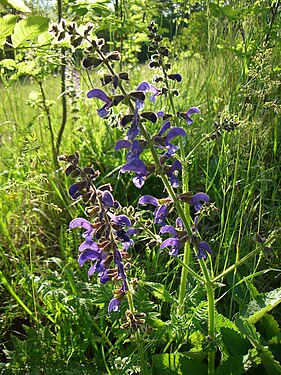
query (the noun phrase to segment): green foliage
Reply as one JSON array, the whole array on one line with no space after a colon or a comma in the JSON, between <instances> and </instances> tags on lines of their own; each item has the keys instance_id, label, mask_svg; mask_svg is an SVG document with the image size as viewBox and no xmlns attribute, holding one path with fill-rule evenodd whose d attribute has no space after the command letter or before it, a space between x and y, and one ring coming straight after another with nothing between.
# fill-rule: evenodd
<instances>
[{"instance_id":1,"label":"green foliage","mask_svg":"<svg viewBox=\"0 0 281 375\"><path fill-rule=\"evenodd\" d=\"M4 5L12 8L19 11L27 13L30 13L31 11L25 4L22 0L1 0L0 3Z\"/></svg>"},{"instance_id":2,"label":"green foliage","mask_svg":"<svg viewBox=\"0 0 281 375\"><path fill-rule=\"evenodd\" d=\"M247 319L249 323L253 323L254 324L264 316L264 315L271 310L281 302L281 288L279 288L266 293L256 296L255 300L250 301L246 306L242 307L240 313L243 317Z\"/></svg>"},{"instance_id":3,"label":"green foliage","mask_svg":"<svg viewBox=\"0 0 281 375\"><path fill-rule=\"evenodd\" d=\"M11 14L7 14L0 19L0 47L4 47L3 46L6 41L6 37L12 34L17 20L17 16Z\"/></svg>"},{"instance_id":4,"label":"green foliage","mask_svg":"<svg viewBox=\"0 0 281 375\"><path fill-rule=\"evenodd\" d=\"M188 358L183 354L159 354L154 356L153 355L153 360L155 367L155 374L162 373L166 375L179 374L190 374L199 373L203 375L208 374L207 365Z\"/></svg>"},{"instance_id":5,"label":"green foliage","mask_svg":"<svg viewBox=\"0 0 281 375\"><path fill-rule=\"evenodd\" d=\"M211 349L216 348L216 374L280 374L280 313L277 308L280 301L279 258L280 238L280 126L278 118L280 111L280 18L274 16L278 2L251 1L203 2L196 8L193 1L162 2L152 1L149 13L141 1L97 2L72 1L64 4L66 19L75 18L80 26L89 21L94 22L96 35L109 39L109 50L120 49L132 73L130 87L135 87L144 79L150 82L154 72L137 64L139 56L144 60L146 56L146 25L151 18L157 18L171 48L174 63L183 77L181 95L175 99L180 111L197 104L201 110L201 117L193 128L185 128L188 134L186 167L190 175L190 191L206 191L219 209L203 219L204 235L211 242L213 253L212 272L214 277L256 249L258 254L214 283L217 312L215 316L216 336L212 343L207 336L208 310L204 285L188 277L184 315L176 316L180 265L160 249L157 234L149 244L145 230L154 230L154 225L139 218L140 235L132 252L133 261L129 276L136 279L134 301L139 311L147 315L138 340L134 332L121 328L128 307L125 303L120 314L107 315L107 304L112 293L111 286L101 286L94 277L89 281L85 272L77 264L78 237L66 231L71 218L85 215L80 202L72 203L67 195L67 188L74 180L66 180L60 167L57 171L52 164L49 118L55 137L61 124L60 81L56 74L61 72L61 47L68 48L69 42L64 40L56 47L48 30L50 18L34 15L23 18L21 13L29 10L19 1L1 1L7 13L0 20L1 73L0 100L1 157L0 174L0 204L1 328L1 371L8 373L134 374L142 371L138 345L146 359L151 372L157 374L207 374L206 359ZM80 50L66 54L66 65L76 72L82 84L79 89L71 78L66 85L67 100L69 113L61 149L66 154L80 150L82 162L102 171L97 186L111 181L116 198L123 204L136 204L140 193L131 183L129 177L118 179L118 173L125 156L114 152L114 144L122 135L116 124L102 123L96 113L98 103L85 100L87 90L96 86L103 72L97 68L92 72L80 69ZM149 178L142 194L158 194L163 188L157 177ZM163 96L158 98L163 110L169 113L171 109ZM197 260L193 259L194 267L198 273Z\"/></svg>"},{"instance_id":6,"label":"green foliage","mask_svg":"<svg viewBox=\"0 0 281 375\"><path fill-rule=\"evenodd\" d=\"M13 47L16 48L23 45L26 42L32 40L37 37L42 33L48 30L49 24L49 20L43 17L39 16L31 16L21 20L15 25L13 34L12 35L12 39Z\"/></svg>"}]
</instances>

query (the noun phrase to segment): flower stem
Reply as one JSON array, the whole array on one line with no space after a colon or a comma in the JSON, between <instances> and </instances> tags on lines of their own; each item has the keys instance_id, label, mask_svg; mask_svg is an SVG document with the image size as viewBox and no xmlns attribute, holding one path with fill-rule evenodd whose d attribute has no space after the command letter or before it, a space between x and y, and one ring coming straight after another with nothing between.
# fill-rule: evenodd
<instances>
[{"instance_id":1,"label":"flower stem","mask_svg":"<svg viewBox=\"0 0 281 375\"><path fill-rule=\"evenodd\" d=\"M215 351L216 347L215 344L215 304L214 291L211 279L204 259L199 259L200 265L205 278L205 284L207 293L208 307L208 336L210 343L210 349L208 353L208 375L214 375L215 371Z\"/></svg>"}]
</instances>

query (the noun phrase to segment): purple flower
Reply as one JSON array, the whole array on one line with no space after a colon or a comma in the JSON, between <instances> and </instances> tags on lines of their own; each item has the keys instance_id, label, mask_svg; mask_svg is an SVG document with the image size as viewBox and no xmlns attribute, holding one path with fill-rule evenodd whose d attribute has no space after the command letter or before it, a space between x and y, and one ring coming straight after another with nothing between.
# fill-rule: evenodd
<instances>
[{"instance_id":1,"label":"purple flower","mask_svg":"<svg viewBox=\"0 0 281 375\"><path fill-rule=\"evenodd\" d=\"M149 195L145 195L140 198L138 203L142 205L151 204L157 207L155 209L153 214L154 218L154 222L161 226L164 226L165 224L165 220L169 212L167 208L166 204L164 204L160 205L158 199L157 199L154 197Z\"/></svg>"},{"instance_id":2,"label":"purple flower","mask_svg":"<svg viewBox=\"0 0 281 375\"><path fill-rule=\"evenodd\" d=\"M148 92L152 92L153 94L149 97L150 101L153 102L156 100L156 95L157 97L160 93L158 89L154 86L145 81L142 81L137 88L138 91ZM144 102L139 100L137 100L137 105L139 110L142 110L144 107Z\"/></svg>"},{"instance_id":3,"label":"purple flower","mask_svg":"<svg viewBox=\"0 0 281 375\"><path fill-rule=\"evenodd\" d=\"M177 160L175 160L172 165L166 172L167 175L170 181L171 185L173 188L177 188L180 184L179 180L177 176L175 176L174 172L177 170L182 170L182 164Z\"/></svg>"},{"instance_id":4,"label":"purple flower","mask_svg":"<svg viewBox=\"0 0 281 375\"><path fill-rule=\"evenodd\" d=\"M150 195L145 195L143 196L139 199L138 204L144 205L147 204L151 204L157 207L159 206L158 199Z\"/></svg>"},{"instance_id":5,"label":"purple flower","mask_svg":"<svg viewBox=\"0 0 281 375\"><path fill-rule=\"evenodd\" d=\"M107 190L103 192L101 197L100 200L104 207L113 207L114 205L114 199L111 193Z\"/></svg>"},{"instance_id":6,"label":"purple flower","mask_svg":"<svg viewBox=\"0 0 281 375\"><path fill-rule=\"evenodd\" d=\"M188 202L190 205L194 205L194 208L196 212L200 210L203 204L200 202L209 202L210 200L209 196L207 194L200 192L198 193L197 193L190 198Z\"/></svg>"},{"instance_id":7,"label":"purple flower","mask_svg":"<svg viewBox=\"0 0 281 375\"><path fill-rule=\"evenodd\" d=\"M131 140L135 139L138 135L140 131L139 128L139 116L138 111L139 109L136 103L136 108L134 111L134 115L132 123L130 128L126 134L127 138Z\"/></svg>"},{"instance_id":8,"label":"purple flower","mask_svg":"<svg viewBox=\"0 0 281 375\"><path fill-rule=\"evenodd\" d=\"M79 186L75 183L76 184L71 185L68 192L72 199L76 200L77 199L81 196L81 194Z\"/></svg>"},{"instance_id":9,"label":"purple flower","mask_svg":"<svg viewBox=\"0 0 281 375\"><path fill-rule=\"evenodd\" d=\"M166 247L171 247L170 251L169 249L169 254L173 256L177 256L178 255L178 251L180 246L178 238L172 237L167 239L160 245L161 250L162 249Z\"/></svg>"},{"instance_id":10,"label":"purple flower","mask_svg":"<svg viewBox=\"0 0 281 375\"><path fill-rule=\"evenodd\" d=\"M178 231L177 229L170 225L164 225L160 230L159 234L164 234L168 233L172 235L173 236L163 241L160 247L162 249L166 247L171 247L170 251L169 249L169 254L173 256L177 256L178 255L178 251L184 244L187 240L188 238L185 231ZM183 224L180 218L180 223L177 218L177 225L182 223Z\"/></svg>"},{"instance_id":11,"label":"purple flower","mask_svg":"<svg viewBox=\"0 0 281 375\"><path fill-rule=\"evenodd\" d=\"M129 218L125 215L120 215L116 216L110 212L109 212L106 214L110 217L111 221L118 225L122 227L125 226L131 226L131 222Z\"/></svg>"},{"instance_id":12,"label":"purple flower","mask_svg":"<svg viewBox=\"0 0 281 375\"><path fill-rule=\"evenodd\" d=\"M153 214L155 223L156 223L161 226L164 226L165 224L165 220L169 212L165 204L164 204L159 207L159 208L155 210Z\"/></svg>"},{"instance_id":13,"label":"purple flower","mask_svg":"<svg viewBox=\"0 0 281 375\"><path fill-rule=\"evenodd\" d=\"M194 121L190 118L190 114L191 115L195 113L199 114L200 112L200 110L196 107L193 107L189 108L187 112L185 114L185 119L188 125L191 125Z\"/></svg>"},{"instance_id":14,"label":"purple flower","mask_svg":"<svg viewBox=\"0 0 281 375\"><path fill-rule=\"evenodd\" d=\"M171 125L170 121L165 121L157 135L153 137L154 141L158 144L157 145L158 148L167 149L167 151L165 154L168 158L172 157L179 148L180 147L171 143L172 139L173 139L178 136L186 136L186 132L182 128L176 127L169 130L165 137L164 133L169 129Z\"/></svg>"},{"instance_id":15,"label":"purple flower","mask_svg":"<svg viewBox=\"0 0 281 375\"><path fill-rule=\"evenodd\" d=\"M147 175L147 171L145 163L139 159L139 155L141 154L143 150L141 147L139 142L135 139L132 143L127 140L121 140L116 143L115 148L117 151L123 148L131 149L129 150L131 151L127 154L126 159L127 163L121 167L120 172L123 173L132 171L136 173L133 179L133 181L136 187L141 188L145 181Z\"/></svg>"},{"instance_id":16,"label":"purple flower","mask_svg":"<svg viewBox=\"0 0 281 375\"><path fill-rule=\"evenodd\" d=\"M118 230L116 231L116 235L121 242L123 247L126 251L128 250L130 246L134 245L134 242L130 237L138 232L138 230L134 228L129 228L126 232L124 229Z\"/></svg>"},{"instance_id":17,"label":"purple flower","mask_svg":"<svg viewBox=\"0 0 281 375\"><path fill-rule=\"evenodd\" d=\"M204 241L201 242L200 241L197 247L198 248L198 252L196 256L199 259L206 259L208 252L211 256L212 252L211 249L208 243Z\"/></svg>"},{"instance_id":18,"label":"purple flower","mask_svg":"<svg viewBox=\"0 0 281 375\"><path fill-rule=\"evenodd\" d=\"M117 298L116 297L112 299L109 303L108 307L108 311L109 313L114 312L120 312L120 307L121 301Z\"/></svg>"},{"instance_id":19,"label":"purple flower","mask_svg":"<svg viewBox=\"0 0 281 375\"><path fill-rule=\"evenodd\" d=\"M108 109L112 106L113 102L112 102L104 91L100 89L92 89L87 93L87 97L90 98L96 98L101 100L106 103L103 106L97 110L97 112L100 117L104 117L108 115Z\"/></svg>"},{"instance_id":20,"label":"purple flower","mask_svg":"<svg viewBox=\"0 0 281 375\"><path fill-rule=\"evenodd\" d=\"M124 266L122 261L122 257L120 251L117 249L115 249L114 252L114 264L117 265L118 271L118 279L122 279L122 291L127 291L128 289L127 280L126 275L124 270Z\"/></svg>"},{"instance_id":21,"label":"purple flower","mask_svg":"<svg viewBox=\"0 0 281 375\"><path fill-rule=\"evenodd\" d=\"M78 260L78 264L82 267L85 262L89 260L101 260L102 255L101 254L100 252L96 250L92 250L88 249L89 250L84 250L79 256Z\"/></svg>"},{"instance_id":22,"label":"purple flower","mask_svg":"<svg viewBox=\"0 0 281 375\"><path fill-rule=\"evenodd\" d=\"M92 226L90 222L83 218L78 218L74 219L70 222L69 227L71 229L72 229L76 227L80 227L79 226L87 230L87 233L91 233L93 230Z\"/></svg>"}]
</instances>

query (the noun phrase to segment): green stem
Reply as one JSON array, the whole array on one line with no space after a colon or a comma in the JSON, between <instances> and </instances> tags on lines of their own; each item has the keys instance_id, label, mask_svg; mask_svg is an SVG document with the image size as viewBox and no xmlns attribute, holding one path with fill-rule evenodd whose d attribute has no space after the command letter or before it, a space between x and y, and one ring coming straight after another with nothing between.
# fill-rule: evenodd
<instances>
[{"instance_id":1,"label":"green stem","mask_svg":"<svg viewBox=\"0 0 281 375\"><path fill-rule=\"evenodd\" d=\"M55 167L59 166L58 165L56 148L55 147L55 140L53 128L51 119L51 115L49 107L48 107L45 93L42 82L40 81L38 81L39 86L42 97L43 104L43 108L45 112L47 120L47 124L50 135L51 141L52 152L53 160Z\"/></svg>"},{"instance_id":2,"label":"green stem","mask_svg":"<svg viewBox=\"0 0 281 375\"><path fill-rule=\"evenodd\" d=\"M249 259L258 254L262 249L259 247L253 250L248 254L244 257L231 266L214 278L212 280L213 283L218 281L225 276L244 263Z\"/></svg>"},{"instance_id":3,"label":"green stem","mask_svg":"<svg viewBox=\"0 0 281 375\"><path fill-rule=\"evenodd\" d=\"M210 349L208 353L208 375L214 375L215 371L215 304L214 291L211 279L204 259L199 259L200 265L205 278L205 284L207 293L208 307L208 333L210 344Z\"/></svg>"}]
</instances>

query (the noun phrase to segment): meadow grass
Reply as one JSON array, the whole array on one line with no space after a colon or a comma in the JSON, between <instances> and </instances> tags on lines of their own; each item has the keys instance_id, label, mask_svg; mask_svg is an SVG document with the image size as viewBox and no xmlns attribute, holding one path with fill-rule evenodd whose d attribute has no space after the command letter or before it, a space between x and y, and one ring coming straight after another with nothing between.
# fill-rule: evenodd
<instances>
[{"instance_id":1,"label":"meadow grass","mask_svg":"<svg viewBox=\"0 0 281 375\"><path fill-rule=\"evenodd\" d=\"M138 354L129 346L130 336L119 328L118 318L108 316L106 306L111 294L111 288L88 280L85 270L79 267L76 260L79 237L67 231L69 220L84 214L82 204L72 204L66 191L72 181L65 177L62 168L57 171L53 164L46 115L42 109L27 104L38 90L36 84L29 80L0 86L0 127L1 135L0 200L1 298L3 302L0 311L2 342L0 361L3 369L8 361L7 373L27 372L49 374L67 370L74 374L123 373L132 368L138 374ZM207 192L218 209L204 221L204 237L209 238L213 251L213 274L217 275L259 245L258 237L265 237L269 244L265 257L261 253L228 275L218 289L217 311L230 319L239 311L240 305L261 293L277 288L280 284L278 250L280 246L280 168L278 116L273 107L264 105L263 82L244 81L243 62L231 53L224 52L209 56L210 61L196 55L185 61L176 61L183 78L181 96L177 98L177 107L183 111L194 105L200 106L201 114L192 127L186 129L188 133L186 145L191 190ZM161 283L171 295L175 294L180 276L180 267L166 254L160 252L158 247L147 245L144 237L136 242L130 276L141 280L135 302L140 311L146 312L159 331L144 342L146 356L161 353L184 351L188 338L188 330L184 332L183 327L198 326L207 317L205 302L193 307L204 293L203 288L188 277L187 307L193 310L193 320L184 315L181 322L172 312L172 320L163 325L170 313L169 301L155 291L155 283ZM123 180L116 178L124 156L115 153L114 144L121 136L120 129L105 124L96 114L97 102L85 99L85 94L91 86L89 79L83 72L82 87L84 91L79 98L79 120L73 121L69 116L61 147L61 153L80 152L83 165L91 164L102 172L98 184L112 182L115 197L122 203L131 205L136 203L139 193L126 175ZM43 84L47 100L54 102L50 108L53 127L56 133L60 123L59 77L51 77ZM153 74L147 67L141 66L132 73L133 85L137 85L144 76L149 81ZM141 195L157 193L162 186L158 179L148 179ZM205 134L212 135L200 147L196 146ZM275 318L280 321L280 314L275 310ZM170 334L172 330L176 323L179 329ZM274 94L278 87L270 87ZM95 74L90 79L97 82Z\"/></svg>"}]
</instances>

